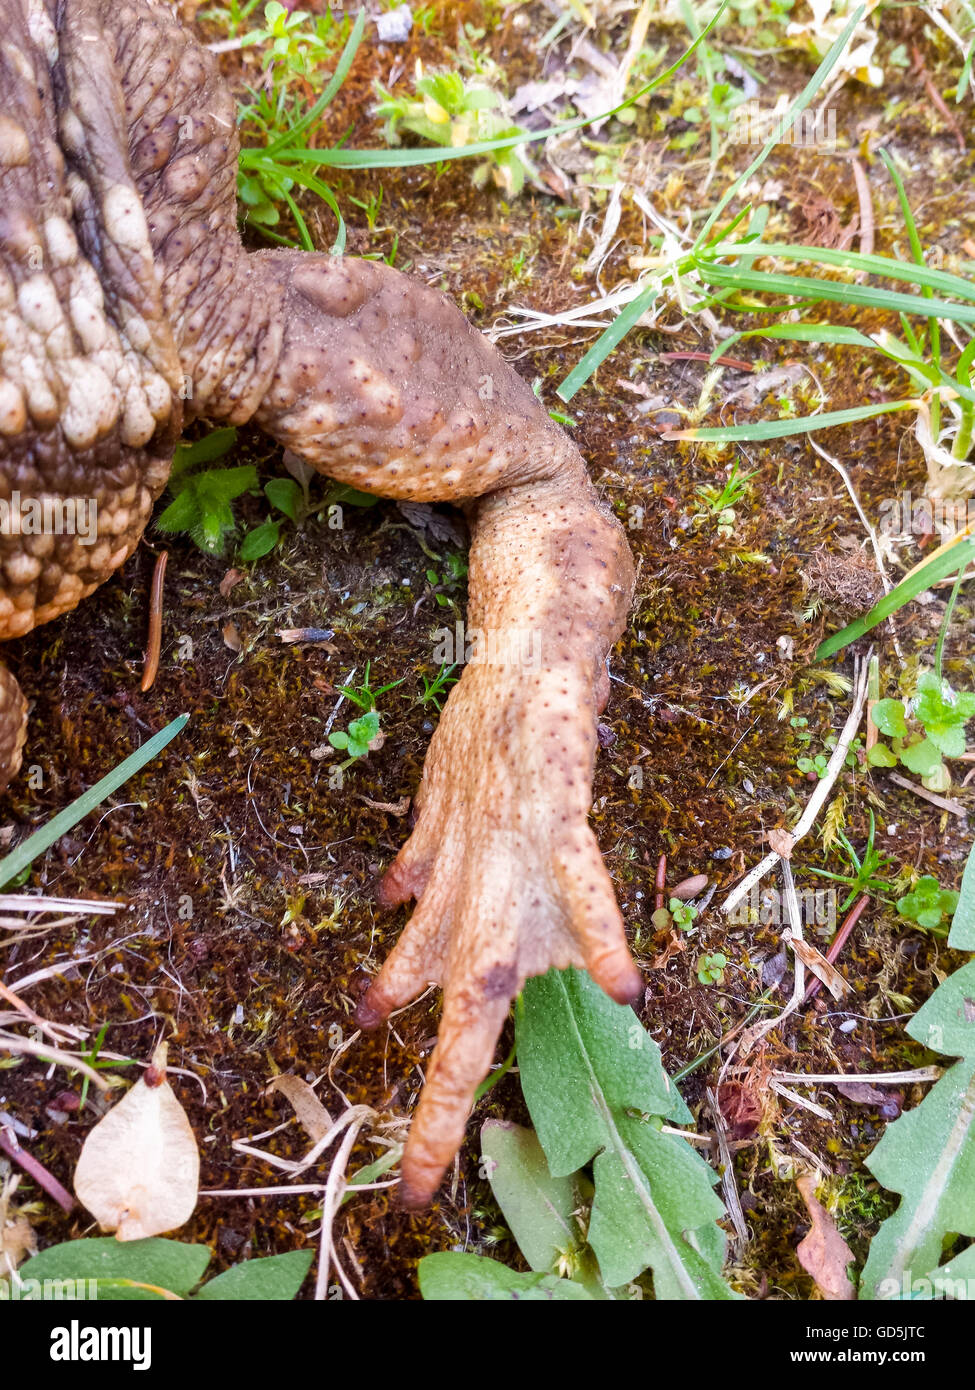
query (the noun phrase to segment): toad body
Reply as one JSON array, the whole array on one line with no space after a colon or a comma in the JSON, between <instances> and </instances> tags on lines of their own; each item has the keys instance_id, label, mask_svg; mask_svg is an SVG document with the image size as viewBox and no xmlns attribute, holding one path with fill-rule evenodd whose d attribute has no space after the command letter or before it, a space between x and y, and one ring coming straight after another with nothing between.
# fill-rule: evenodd
<instances>
[{"instance_id":1,"label":"toad body","mask_svg":"<svg viewBox=\"0 0 975 1390\"><path fill-rule=\"evenodd\" d=\"M190 420L257 425L328 477L382 497L460 505L472 526L469 626L484 634L485 659L466 667L433 736L416 799L417 821L379 889L387 906L417 900L412 918L359 1007L358 1022L372 1028L435 981L444 987L443 1017L403 1162L403 1198L414 1205L428 1201L460 1144L475 1089L489 1067L511 1000L528 976L571 965L585 968L615 1000L630 1001L641 989L611 885L588 822L598 714L608 693L604 658L623 627L632 587L632 561L620 526L599 507L581 456L520 378L441 293L378 262L298 252L243 250L237 230L235 108L213 60L156 0L0 0L0 505L88 507L89 531L0 527L0 637L13 639L75 607L133 554L168 475L175 440ZM12 674L0 665L0 786L17 772L25 736L25 703ZM513 660L527 632L539 638L530 664Z\"/></svg>"}]
</instances>

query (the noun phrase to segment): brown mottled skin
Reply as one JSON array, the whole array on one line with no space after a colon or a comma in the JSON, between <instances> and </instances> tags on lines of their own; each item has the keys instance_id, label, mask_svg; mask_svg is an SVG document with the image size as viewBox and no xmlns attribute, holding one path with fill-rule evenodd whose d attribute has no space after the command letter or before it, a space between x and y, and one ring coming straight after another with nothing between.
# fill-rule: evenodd
<instances>
[{"instance_id":1,"label":"brown mottled skin","mask_svg":"<svg viewBox=\"0 0 975 1390\"><path fill-rule=\"evenodd\" d=\"M442 294L379 263L282 251L244 252L236 229L234 104L212 60L156 0L0 0L0 497L93 497L98 503L98 538L86 547L76 535L0 535L0 637L15 637L75 606L132 554L166 480L174 441L191 418L256 423L331 478L387 497L461 504L472 523L469 626L494 635L540 633L541 661L518 666L500 656L466 667L433 736L417 798L418 821L381 885L385 904L418 900L413 916L359 1009L358 1022L372 1028L436 980L444 989L443 1020L403 1162L403 1198L414 1205L430 1200L461 1141L474 1090L488 1069L512 997L528 976L570 965L583 966L614 999L630 1002L641 989L609 878L588 824L598 711L608 694L604 659L623 626L632 586L632 562L622 531L598 505L581 456L519 377ZM19 767L26 709L13 677L0 666L0 778L4 785Z\"/></svg>"}]
</instances>

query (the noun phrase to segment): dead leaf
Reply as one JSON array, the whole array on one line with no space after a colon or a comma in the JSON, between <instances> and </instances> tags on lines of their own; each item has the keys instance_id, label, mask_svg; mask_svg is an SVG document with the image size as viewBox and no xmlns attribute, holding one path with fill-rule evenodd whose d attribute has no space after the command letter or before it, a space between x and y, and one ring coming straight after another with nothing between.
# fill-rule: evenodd
<instances>
[{"instance_id":1,"label":"dead leaf","mask_svg":"<svg viewBox=\"0 0 975 1390\"><path fill-rule=\"evenodd\" d=\"M411 802L411 798L408 794L394 803L378 802L362 794L359 799L372 809L385 812L398 817L405 815L409 808Z\"/></svg>"},{"instance_id":2,"label":"dead leaf","mask_svg":"<svg viewBox=\"0 0 975 1390\"><path fill-rule=\"evenodd\" d=\"M8 1277L22 1262L26 1257L36 1253L38 1244L28 1218L10 1204L19 1183L19 1176L11 1176L4 1184L0 1194L0 1278Z\"/></svg>"},{"instance_id":3,"label":"dead leaf","mask_svg":"<svg viewBox=\"0 0 975 1390\"><path fill-rule=\"evenodd\" d=\"M199 1156L195 1136L184 1111L165 1077L167 1045L161 1042L148 1069L117 1105L108 1111L87 1136L75 1171L74 1185L77 1196L105 1230L114 1231L120 1241L141 1239L176 1229L191 1216L196 1206L199 1178Z\"/></svg>"},{"instance_id":4,"label":"dead leaf","mask_svg":"<svg viewBox=\"0 0 975 1390\"><path fill-rule=\"evenodd\" d=\"M225 574L219 585L219 592L223 598L227 598L234 587L247 577L245 572L235 568L231 568Z\"/></svg>"},{"instance_id":5,"label":"dead leaf","mask_svg":"<svg viewBox=\"0 0 975 1390\"><path fill-rule=\"evenodd\" d=\"M332 1127L333 1122L329 1114L310 1085L302 1079L292 1074L283 1074L272 1079L267 1088L268 1092L280 1091L291 1105L297 1118L314 1144L325 1136Z\"/></svg>"},{"instance_id":6,"label":"dead leaf","mask_svg":"<svg viewBox=\"0 0 975 1390\"><path fill-rule=\"evenodd\" d=\"M835 999L840 1000L851 992L851 986L820 951L807 942L799 938L790 938L789 943L795 954L805 967L820 979Z\"/></svg>"},{"instance_id":7,"label":"dead leaf","mask_svg":"<svg viewBox=\"0 0 975 1390\"><path fill-rule=\"evenodd\" d=\"M819 1179L816 1173L808 1172L797 1178L797 1187L809 1214L812 1228L797 1247L797 1257L803 1269L812 1276L825 1299L831 1301L849 1301L855 1299L855 1290L846 1269L854 1260L853 1254L839 1233L832 1217L815 1196Z\"/></svg>"},{"instance_id":8,"label":"dead leaf","mask_svg":"<svg viewBox=\"0 0 975 1390\"><path fill-rule=\"evenodd\" d=\"M878 1108L882 1107L887 1103L888 1097L884 1091L866 1082L838 1082L836 1088L840 1094L855 1104Z\"/></svg>"},{"instance_id":9,"label":"dead leaf","mask_svg":"<svg viewBox=\"0 0 975 1390\"><path fill-rule=\"evenodd\" d=\"M425 531L436 541L447 542L462 548L468 544L461 516L455 517L436 509L429 504L399 501L397 507L410 525L421 531Z\"/></svg>"},{"instance_id":10,"label":"dead leaf","mask_svg":"<svg viewBox=\"0 0 975 1390\"><path fill-rule=\"evenodd\" d=\"M790 859L795 845L795 840L791 833L781 828L774 828L768 832L767 838L770 849L784 859Z\"/></svg>"}]
</instances>

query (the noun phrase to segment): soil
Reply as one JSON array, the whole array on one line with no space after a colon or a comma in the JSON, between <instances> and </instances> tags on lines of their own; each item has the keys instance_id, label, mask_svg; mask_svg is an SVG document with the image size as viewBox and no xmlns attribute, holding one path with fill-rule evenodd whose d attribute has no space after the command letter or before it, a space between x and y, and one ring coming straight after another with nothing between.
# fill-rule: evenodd
<instances>
[{"instance_id":1,"label":"soil","mask_svg":"<svg viewBox=\"0 0 975 1390\"><path fill-rule=\"evenodd\" d=\"M104 1054L147 1061L159 1034L168 1033L174 1085L201 1142L203 1190L286 1182L264 1162L233 1149L235 1139L296 1159L310 1144L296 1124L256 1141L291 1116L283 1096L264 1089L279 1071L322 1081L317 1093L334 1114L347 1102L372 1106L394 1126L414 1107L438 1022L437 991L399 1014L388 1032L352 1038L354 1003L408 918L375 905L374 886L410 828L398 804L415 791L437 709L421 700L422 678L436 675L431 632L463 614L463 581L432 588L453 546L383 503L345 509L342 530L319 507L224 595L219 587L232 564L151 529L136 557L80 609L8 648L7 656L33 708L24 772L7 795L3 816L15 842L55 814L181 711L191 721L165 752L35 864L29 886L53 894L114 900L121 910L6 948L5 980L60 962L60 971L30 991L30 1005L45 1017L88 1029ZM596 331L561 327L503 338L501 350L567 414L602 495L625 523L640 569L630 626L613 654L592 817L648 987L638 1014L653 1036L705 1131L704 1088L716 1082L715 1043L753 1010L780 950L778 923L728 922L714 907L813 788L796 763L844 725L849 697L809 664L819 640L868 606L879 591L863 527L840 476L804 439L707 448L660 438L696 408L709 366L657 355L712 350L700 322L670 303L654 328L635 330L565 408L554 391ZM750 1114L735 1166L751 1236L729 1276L750 1297L810 1298L814 1287L794 1256L806 1216L790 1176L813 1155L828 1175L842 1229L857 1255L892 1203L862 1166L889 1116L821 1088L827 1121L767 1089L768 1071L890 1070L935 1060L903 1033L906 1017L958 961L940 940L872 901L838 962L854 993L840 1006L825 993L765 1040L733 1098ZM583 175L567 176L565 199L531 187L510 202L459 164L336 176L352 254L381 254L452 293L482 329L511 319L513 304L555 313L633 278L631 259L648 251L643 215L629 198L599 274L585 266L607 202ZM834 98L843 153L779 146L760 174L775 241L833 239L860 212L847 154L858 151L869 178L878 252L909 257L895 194L874 148L881 137L901 160L921 237L948 269L964 259L975 220L973 162L896 49L916 43L939 91L958 68L940 37L894 9L881 18L882 88L849 81ZM385 1190L361 1195L343 1208L337 1237L363 1297L416 1298L416 1261L427 1252L464 1247L524 1268L479 1170L477 1133L484 1118L527 1119L515 1067L477 1106L453 1179L427 1213L404 1214ZM536 44L553 20L544 6L437 5L430 33L385 50L366 42L315 143L380 144L371 85L398 64L452 65L461 19L486 30L479 42L515 85L540 73ZM571 144L582 171L608 146L638 141L653 207L681 227L697 224L752 151L732 145L712 171L706 131L690 150L667 147L688 128L668 87L625 128L615 123ZM858 764L841 776L846 835L862 849L873 810L879 846L897 862L958 887L969 826ZM21 1058L0 1072L0 1108L38 1132L28 1147L66 1186L103 1101L60 1068ZM179 1238L209 1243L217 1271L247 1257L306 1247L316 1227L314 1195L264 1199L204 1197ZM884 499L925 492L925 465L904 413L816 436L845 466L866 514L876 520ZM904 392L904 379L859 348L800 349L751 340L731 350L764 368L810 363L833 410ZM379 700L385 743L334 783L335 756L323 756L338 686L370 665L372 686L402 681ZM753 377L728 367L714 386L703 424L807 412L819 399L811 373L797 370L754 404L728 399ZM669 885L703 872L719 889L693 937L653 927L655 873L665 853ZM140 693L150 576L161 547L170 550L160 671L150 692ZM948 590L897 614L897 636L908 660L930 662ZM814 67L808 53L784 46L751 59L774 92L797 93ZM697 489L723 486L735 457L753 477L726 536ZM971 689L972 608L963 595L948 636L945 674ZM94 1232L86 1215L42 1201L31 1219L41 1244ZM283 473L279 449L244 429L231 462L256 462L263 480ZM808 869L839 866L813 833L794 862L801 886L818 886ZM299 199L318 242L330 246L335 222L312 197ZM721 984L700 984L697 959L720 950L730 959ZM677 27L652 27L648 42L674 60L686 41ZM876 630L887 694L898 676L887 629ZM236 510L244 530L265 519L264 498L244 498ZM332 629L327 643L281 641L286 628ZM229 53L224 69L239 88L257 72ZM624 24L597 39L617 56L628 35ZM353 1170L384 1152L366 1141L351 1156ZM375 227L356 203L384 193ZM851 678L855 648L824 667ZM900 574L923 556L915 543L900 551ZM201 35L218 40L227 31L198 18ZM808 720L806 746L784 713ZM909 1107L924 1091L907 1086L895 1100ZM791 985L787 974L769 1002L781 1006ZM972 787L952 791L970 811ZM590 203L582 235L575 212Z\"/></svg>"}]
</instances>

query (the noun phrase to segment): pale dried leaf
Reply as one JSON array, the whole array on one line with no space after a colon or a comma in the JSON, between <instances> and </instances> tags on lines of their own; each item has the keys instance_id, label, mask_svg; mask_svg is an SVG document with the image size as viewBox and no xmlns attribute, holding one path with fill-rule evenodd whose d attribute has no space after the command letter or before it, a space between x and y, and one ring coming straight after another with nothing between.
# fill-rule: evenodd
<instances>
[{"instance_id":1,"label":"pale dried leaf","mask_svg":"<svg viewBox=\"0 0 975 1390\"><path fill-rule=\"evenodd\" d=\"M185 1112L165 1078L166 1044L160 1044L146 1073L96 1125L86 1138L75 1174L74 1185L77 1196L105 1230L114 1231L119 1240L141 1239L176 1229L190 1217L196 1205L199 1176L199 1156L195 1137Z\"/></svg>"},{"instance_id":2,"label":"pale dried leaf","mask_svg":"<svg viewBox=\"0 0 975 1390\"><path fill-rule=\"evenodd\" d=\"M799 1262L805 1271L812 1276L825 1299L831 1301L849 1301L855 1299L855 1289L847 1274L847 1268L854 1260L853 1254L837 1229L832 1218L816 1197L818 1174L809 1171L797 1179L797 1187L809 1213L812 1228L799 1244L796 1251Z\"/></svg>"},{"instance_id":3,"label":"pale dried leaf","mask_svg":"<svg viewBox=\"0 0 975 1390\"><path fill-rule=\"evenodd\" d=\"M792 938L789 943L802 964L820 979L835 999L840 1000L851 992L851 987L821 952L804 940L797 938Z\"/></svg>"},{"instance_id":4,"label":"pale dried leaf","mask_svg":"<svg viewBox=\"0 0 975 1390\"><path fill-rule=\"evenodd\" d=\"M268 1092L280 1091L288 1101L294 1110L297 1118L313 1143L317 1143L332 1127L332 1119L310 1085L302 1079L292 1074L284 1074L274 1078L267 1087Z\"/></svg>"}]
</instances>

